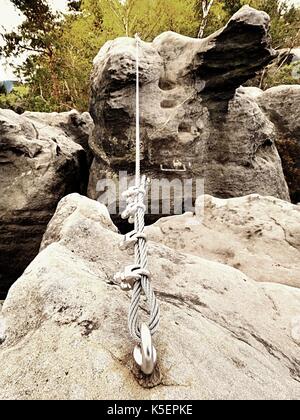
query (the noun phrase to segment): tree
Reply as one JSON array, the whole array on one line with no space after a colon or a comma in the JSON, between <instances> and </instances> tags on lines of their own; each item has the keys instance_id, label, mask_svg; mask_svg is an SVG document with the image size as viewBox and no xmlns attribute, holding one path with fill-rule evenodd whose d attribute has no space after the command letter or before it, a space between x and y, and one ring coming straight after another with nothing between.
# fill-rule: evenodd
<instances>
[{"instance_id":1,"label":"tree","mask_svg":"<svg viewBox=\"0 0 300 420\"><path fill-rule=\"evenodd\" d=\"M53 33L57 33L57 30L60 25L57 14L54 14L45 0L10 0L23 15L25 19L23 23L19 25L18 30L2 35L5 45L1 50L2 54L8 57L14 54L20 54L24 52L29 52L46 54L50 57L53 53L54 44L56 40L52 38Z\"/></svg>"},{"instance_id":2,"label":"tree","mask_svg":"<svg viewBox=\"0 0 300 420\"><path fill-rule=\"evenodd\" d=\"M225 0L223 1L224 7L223 5L225 12L226 10L227 15L231 16L237 12L242 6L249 3L248 1L247 3L242 0Z\"/></svg>"},{"instance_id":3,"label":"tree","mask_svg":"<svg viewBox=\"0 0 300 420\"><path fill-rule=\"evenodd\" d=\"M150 41L162 32L168 30L176 31L186 35L195 36L198 24L194 9L195 0L127 0L121 3L119 0L103 0L97 4L101 7L103 18L103 24L102 28L108 40L118 36L133 36L137 31L144 40ZM94 13L91 9L91 2L94 0L85 0L83 3L83 9L88 10Z\"/></svg>"},{"instance_id":4,"label":"tree","mask_svg":"<svg viewBox=\"0 0 300 420\"><path fill-rule=\"evenodd\" d=\"M62 30L62 21L57 13L53 13L45 0L12 0L12 2L24 16L24 20L16 31L2 35L5 45L0 49L1 55L8 58L26 54L24 63L17 70L29 85L34 86L36 91L39 89L40 97L43 98L43 90L46 85L51 85L53 91L58 91L58 76L55 65L55 50L59 44ZM47 74L45 74L45 65L43 64L47 62Z\"/></svg>"},{"instance_id":5,"label":"tree","mask_svg":"<svg viewBox=\"0 0 300 420\"><path fill-rule=\"evenodd\" d=\"M73 12L80 12L81 4L82 4L82 0L68 0L68 9Z\"/></svg>"},{"instance_id":6,"label":"tree","mask_svg":"<svg viewBox=\"0 0 300 420\"><path fill-rule=\"evenodd\" d=\"M201 1L202 7L202 18L198 34L198 38L203 38L205 29L206 28L208 19L209 13L213 5L214 0L203 0Z\"/></svg>"},{"instance_id":7,"label":"tree","mask_svg":"<svg viewBox=\"0 0 300 420\"><path fill-rule=\"evenodd\" d=\"M88 109L89 89L89 80L93 59L106 41L122 36L133 36L138 32L143 40L150 41L162 32L170 30L192 37L204 37L222 27L239 8L248 3L252 6L267 11L271 17L271 31L275 47L289 49L293 46L299 44L300 10L278 0L122 0L68 0L69 12L64 15L52 12L48 0L12 0L13 4L24 16L24 22L14 31L3 36L5 45L0 49L0 53L8 58L25 53L26 58L23 64L17 69L26 82L26 90L17 101L23 101L24 108L42 111L61 111L73 108L84 110ZM286 69L284 67L276 77L276 85L282 74L287 81Z\"/></svg>"}]
</instances>

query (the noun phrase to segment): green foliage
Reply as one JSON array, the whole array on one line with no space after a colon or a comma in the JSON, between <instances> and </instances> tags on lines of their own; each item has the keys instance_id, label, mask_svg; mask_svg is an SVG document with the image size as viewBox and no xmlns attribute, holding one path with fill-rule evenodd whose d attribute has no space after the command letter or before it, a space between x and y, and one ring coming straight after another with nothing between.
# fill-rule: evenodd
<instances>
[{"instance_id":1,"label":"green foliage","mask_svg":"<svg viewBox=\"0 0 300 420\"><path fill-rule=\"evenodd\" d=\"M7 94L3 93L5 92L0 92L0 108L8 108L13 110L16 112L20 113L25 111L26 107L24 106L26 102L26 98L28 94L28 88L25 86L18 86L13 89L11 93Z\"/></svg>"},{"instance_id":2,"label":"green foliage","mask_svg":"<svg viewBox=\"0 0 300 420\"><path fill-rule=\"evenodd\" d=\"M266 11L270 15L271 19L271 25L270 32L272 37L273 43L273 47L277 49L278 48L290 47L300 42L300 10L294 7L290 7L287 2L282 2L279 0L257 0L252 2L254 7L259 8Z\"/></svg>"},{"instance_id":3,"label":"green foliage","mask_svg":"<svg viewBox=\"0 0 300 420\"><path fill-rule=\"evenodd\" d=\"M272 68L266 75L263 81L262 89L267 89L274 86L284 85L291 85L296 84L300 82L300 73L298 69L300 68L300 62L296 62L289 65L284 65L280 68ZM299 77L295 77L296 74Z\"/></svg>"},{"instance_id":4,"label":"green foliage","mask_svg":"<svg viewBox=\"0 0 300 420\"><path fill-rule=\"evenodd\" d=\"M226 23L231 17L235 13L243 6L247 4L259 10L262 10L269 14L271 18L271 24L270 31L272 38L274 48L280 48L289 47L293 44L296 45L300 43L300 34L299 30L300 26L300 12L299 8L291 7L287 1L275 0L215 0L214 4L211 11L206 29L205 34L208 35ZM201 19L201 0L196 0L196 6L199 12L199 16Z\"/></svg>"},{"instance_id":5,"label":"green foliage","mask_svg":"<svg viewBox=\"0 0 300 420\"><path fill-rule=\"evenodd\" d=\"M25 108L37 111L60 111L75 108L85 111L88 107L89 80L93 59L101 47L107 40L122 36L133 36L137 31L144 40L149 41L162 32L170 30L194 37L197 36L202 18L202 0L126 0L122 2L118 0L68 0L70 13L63 15L52 12L46 0L11 0L14 4L25 16L24 22L14 31L4 35L5 46L0 51L2 55L8 58L27 52L27 59L17 70L26 82L27 89L24 95L8 98L1 97L0 106L7 104L12 107L21 102ZM271 31L276 48L289 47L299 44L300 9L289 8L279 0L215 0L209 14L205 29L205 36L222 27L237 10L245 4L267 11L272 17ZM273 80L268 80L267 84L275 84L280 80L288 80L288 70L283 67Z\"/></svg>"},{"instance_id":6,"label":"green foliage","mask_svg":"<svg viewBox=\"0 0 300 420\"><path fill-rule=\"evenodd\" d=\"M0 95L6 95L6 89L4 85L4 83L3 85L0 81Z\"/></svg>"}]
</instances>

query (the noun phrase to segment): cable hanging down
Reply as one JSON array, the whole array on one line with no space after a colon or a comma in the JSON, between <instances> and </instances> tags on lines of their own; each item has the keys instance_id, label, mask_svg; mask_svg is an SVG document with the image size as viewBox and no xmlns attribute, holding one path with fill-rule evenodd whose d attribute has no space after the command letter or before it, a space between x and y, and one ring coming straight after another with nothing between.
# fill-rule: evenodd
<instances>
[{"instance_id":1,"label":"cable hanging down","mask_svg":"<svg viewBox=\"0 0 300 420\"><path fill-rule=\"evenodd\" d=\"M139 48L141 40L137 34L135 35L136 45L136 151L135 174L135 186L130 188L123 194L126 199L127 204L126 208L122 214L122 218L128 218L129 223L134 223L134 230L123 237L123 241L120 245L120 249L127 249L134 246L135 254L135 264L126 267L124 272L120 272L115 275L115 280L120 282L122 290L132 290L132 296L128 318L128 325L131 335L138 343L134 350L134 359L144 373L148 375L152 373L154 369L156 361L156 351L152 343L152 337L158 328L160 315L159 305L151 284L150 273L147 269L148 262L147 253L147 241L144 231L145 224L144 219L146 207L144 203L147 187L147 178L140 173L141 146L140 139L140 105L139 82ZM140 300L143 293L145 296L149 307L150 317L148 325L140 321L139 314Z\"/></svg>"}]
</instances>

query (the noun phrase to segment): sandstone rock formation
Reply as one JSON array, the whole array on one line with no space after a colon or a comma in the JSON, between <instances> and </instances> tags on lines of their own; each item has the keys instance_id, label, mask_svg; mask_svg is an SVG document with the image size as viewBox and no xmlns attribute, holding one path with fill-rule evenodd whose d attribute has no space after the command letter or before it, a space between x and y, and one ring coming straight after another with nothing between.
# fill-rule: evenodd
<instances>
[{"instance_id":1,"label":"sandstone rock formation","mask_svg":"<svg viewBox=\"0 0 300 420\"><path fill-rule=\"evenodd\" d=\"M45 123L47 127L42 127L46 130L48 130L48 126L63 130L63 134L69 137L76 143L82 146L86 152L88 156L89 160L91 160L92 155L88 144L91 133L94 127L93 120L88 112L79 113L76 109L68 112L59 112L61 113L54 112L50 113L36 112L31 112L27 111L22 115L28 118L33 122L39 123L39 128L42 128L41 122Z\"/></svg>"},{"instance_id":2,"label":"sandstone rock formation","mask_svg":"<svg viewBox=\"0 0 300 420\"><path fill-rule=\"evenodd\" d=\"M234 198L226 200L206 196L201 200L196 208L196 215L190 213L161 219L145 229L150 239L178 250L232 266L240 270L256 281L280 283L300 288L300 207L272 197L264 197L257 195L251 195L246 197Z\"/></svg>"},{"instance_id":3,"label":"sandstone rock formation","mask_svg":"<svg viewBox=\"0 0 300 420\"><path fill-rule=\"evenodd\" d=\"M87 145L88 135L92 125L91 118L86 114L81 115L75 112L58 114L26 113L20 116L9 110L0 109L0 220L0 298L5 295L12 282L21 275L25 268L38 252L42 236L59 200L65 195L72 192L85 192L88 178L88 162L87 153L84 149Z\"/></svg>"},{"instance_id":4,"label":"sandstone rock formation","mask_svg":"<svg viewBox=\"0 0 300 420\"><path fill-rule=\"evenodd\" d=\"M276 127L276 144L282 160L284 173L288 183L292 199L295 203L300 202L300 84L296 85L287 85L271 88L266 91L261 93L258 100L259 104L269 117Z\"/></svg>"},{"instance_id":5,"label":"sandstone rock formation","mask_svg":"<svg viewBox=\"0 0 300 420\"><path fill-rule=\"evenodd\" d=\"M268 34L269 18L267 14L245 6L230 20L225 28L203 40L188 38L172 32L163 33L151 43L142 42L140 55L142 159L143 171L152 178L185 179L205 178L205 193L225 198L256 193L270 195L289 200L289 196L280 161L275 145L275 131L273 125L252 97L248 97L242 90L235 92L237 88L275 57L275 51L271 48ZM105 44L94 61L90 110L96 126L89 142L95 156L91 171L88 193L90 197L97 198L101 193L97 191L97 182L105 177L117 178L119 170L126 170L132 173L134 165L135 113L135 39L120 38Z\"/></svg>"},{"instance_id":6,"label":"sandstone rock formation","mask_svg":"<svg viewBox=\"0 0 300 420\"><path fill-rule=\"evenodd\" d=\"M154 340L160 360L155 375L147 381L137 375L132 363L132 342L127 331L127 316L129 297L113 280L113 274L133 258L118 249L120 238L110 220L106 209L98 203L74 194L61 201L45 235L41 252L12 287L3 307L0 323L0 365L0 399L229 399L300 399L299 323L300 289L272 283L257 283L240 271L225 265L178 251L154 242L150 243L149 265L153 275L153 283L161 303L161 327Z\"/></svg>"},{"instance_id":7,"label":"sandstone rock formation","mask_svg":"<svg viewBox=\"0 0 300 420\"><path fill-rule=\"evenodd\" d=\"M0 343L2 344L5 339L6 329L5 322L2 315L2 311L3 301L0 301Z\"/></svg>"}]
</instances>

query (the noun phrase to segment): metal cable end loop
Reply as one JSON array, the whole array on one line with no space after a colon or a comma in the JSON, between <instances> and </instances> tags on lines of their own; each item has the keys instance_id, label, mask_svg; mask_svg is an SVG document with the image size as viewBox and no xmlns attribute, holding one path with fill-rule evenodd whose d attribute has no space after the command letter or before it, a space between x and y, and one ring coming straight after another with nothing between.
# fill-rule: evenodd
<instances>
[{"instance_id":1,"label":"metal cable end loop","mask_svg":"<svg viewBox=\"0 0 300 420\"><path fill-rule=\"evenodd\" d=\"M135 346L133 354L135 361L145 375L151 375L155 367L157 360L157 354L155 348L152 343L152 337L150 331L148 327L145 323L141 323L141 341L140 345Z\"/></svg>"}]
</instances>

